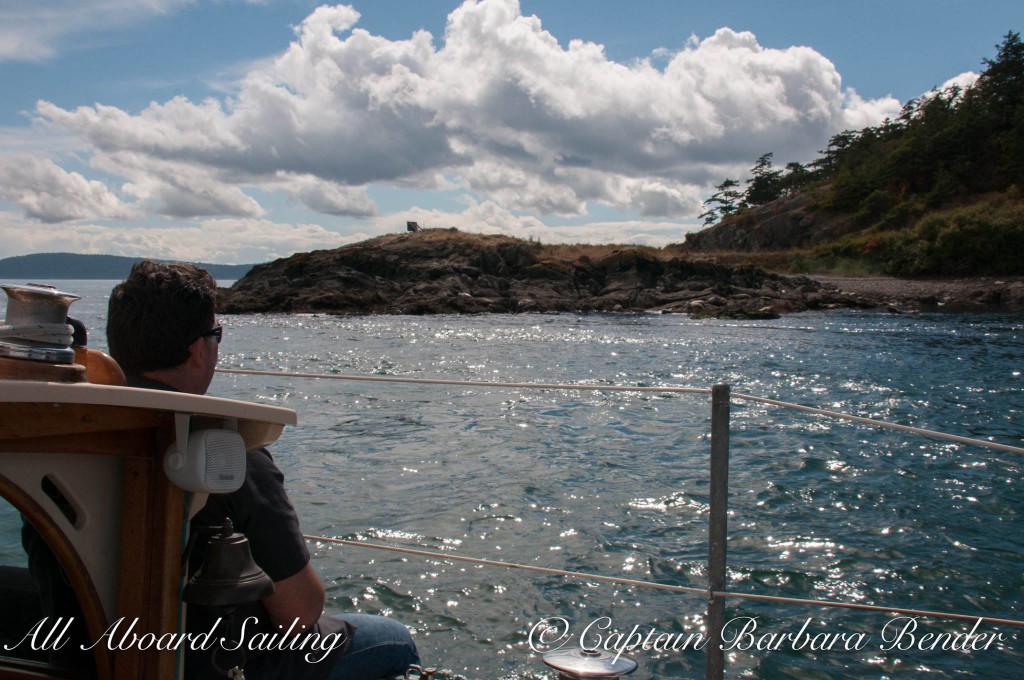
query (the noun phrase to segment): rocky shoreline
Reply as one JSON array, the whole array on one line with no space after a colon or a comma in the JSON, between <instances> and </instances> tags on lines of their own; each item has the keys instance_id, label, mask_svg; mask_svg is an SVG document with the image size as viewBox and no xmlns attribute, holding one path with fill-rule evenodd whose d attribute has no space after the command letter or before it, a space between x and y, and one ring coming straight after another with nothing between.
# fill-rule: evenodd
<instances>
[{"instance_id":1,"label":"rocky shoreline","mask_svg":"<svg viewBox=\"0 0 1024 680\"><path fill-rule=\"evenodd\" d=\"M816 309L857 308L883 308L897 311L936 308L980 309L987 307L1024 308L1024 282L987 282L948 289L892 279L842 279L831 277L784 276L749 267L732 267L642 247L548 246L503 236L471 234L450 230L429 230L421 232L386 236L332 250L304 253L256 267L219 296L220 313L441 314L547 312L641 312L682 313L697 317L738 318L775 318L784 314Z\"/></svg>"},{"instance_id":2,"label":"rocky shoreline","mask_svg":"<svg viewBox=\"0 0 1024 680\"><path fill-rule=\"evenodd\" d=\"M868 302L873 306L899 311L1019 311L1024 310L1024 277L990 277L935 279L901 279L890 277L844 277L820 275L811 276L825 287L835 289Z\"/></svg>"}]
</instances>

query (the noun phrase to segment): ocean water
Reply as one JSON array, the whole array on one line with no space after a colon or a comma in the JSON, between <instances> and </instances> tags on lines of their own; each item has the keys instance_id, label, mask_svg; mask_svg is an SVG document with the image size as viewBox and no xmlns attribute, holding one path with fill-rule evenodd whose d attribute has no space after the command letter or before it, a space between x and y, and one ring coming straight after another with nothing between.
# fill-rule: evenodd
<instances>
[{"instance_id":1,"label":"ocean water","mask_svg":"<svg viewBox=\"0 0 1024 680\"><path fill-rule=\"evenodd\" d=\"M221 373L209 393L294 408L300 419L272 448L307 533L588 573L706 589L710 396L699 395L385 383ZM740 392L1024 447L1024 317L1017 315L910 315L841 311L794 315L771 321L694 320L674 315L555 315L395 317L225 316L220 366L261 371L553 384L708 387L721 382ZM1024 500L1021 456L736 400L732 407L727 588L733 591L1024 619ZM385 613L412 626L426 662L457 678L553 678L537 652L556 645L624 647L640 666L633 678L703 678L704 653L692 647L704 622L704 597L312 541L313 561L328 588L328 610ZM728 599L727 678L1024 677L1024 637L1020 628L819 607ZM91 330L91 345L102 349L107 282L56 281L58 287L84 296L71 309Z\"/></svg>"}]
</instances>

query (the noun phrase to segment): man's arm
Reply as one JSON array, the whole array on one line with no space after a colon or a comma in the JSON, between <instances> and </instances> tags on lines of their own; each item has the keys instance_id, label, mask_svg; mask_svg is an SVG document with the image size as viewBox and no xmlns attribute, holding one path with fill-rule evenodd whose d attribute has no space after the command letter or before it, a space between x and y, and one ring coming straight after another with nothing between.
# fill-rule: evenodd
<instances>
[{"instance_id":1,"label":"man's arm","mask_svg":"<svg viewBox=\"0 0 1024 680\"><path fill-rule=\"evenodd\" d=\"M274 583L275 593L261 600L273 624L286 630L297 618L299 626L305 626L306 632L316 623L323 611L325 600L325 591L323 585L311 564L307 563L304 569L292 576ZM302 632L302 628L295 631Z\"/></svg>"}]
</instances>

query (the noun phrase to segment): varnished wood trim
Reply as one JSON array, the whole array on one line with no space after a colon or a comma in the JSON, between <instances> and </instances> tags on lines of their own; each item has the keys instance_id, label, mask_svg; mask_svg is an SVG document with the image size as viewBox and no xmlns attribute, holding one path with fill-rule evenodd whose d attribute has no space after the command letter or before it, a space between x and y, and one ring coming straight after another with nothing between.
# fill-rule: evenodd
<instances>
[{"instance_id":1,"label":"varnished wood trim","mask_svg":"<svg viewBox=\"0 0 1024 680\"><path fill-rule=\"evenodd\" d=\"M73 403L23 402L5 404L0 414L0 440L15 440L29 438L74 434L76 438L82 434L96 432L119 431L153 427L172 419L170 414L137 408Z\"/></svg>"},{"instance_id":2,"label":"varnished wood trim","mask_svg":"<svg viewBox=\"0 0 1024 680\"><path fill-rule=\"evenodd\" d=\"M0 456L4 453L50 453L116 456L125 456L134 454L141 450L149 450L153 445L155 429L149 429L112 432L102 432L88 433L72 438L65 435L46 436L14 440L0 440Z\"/></svg>"},{"instance_id":3,"label":"varnished wood trim","mask_svg":"<svg viewBox=\"0 0 1024 680\"><path fill-rule=\"evenodd\" d=\"M55 364L38 361L0 356L0 374L4 379L34 381L44 381L60 383L76 383L86 381L87 375L86 367L78 364Z\"/></svg>"},{"instance_id":4,"label":"varnished wood trim","mask_svg":"<svg viewBox=\"0 0 1024 680\"><path fill-rule=\"evenodd\" d=\"M119 615L138 619L140 631L161 633L177 631L179 610L180 565L184 516L184 492L172 485L162 470L160 459L130 456L125 458L124 485L124 507L133 509L132 513L125 513L122 521L121 552L122 576L119 597ZM115 678L169 678L173 676L176 656L171 652L129 650L118 654L115 663ZM129 570L123 565L132 565Z\"/></svg>"}]
</instances>

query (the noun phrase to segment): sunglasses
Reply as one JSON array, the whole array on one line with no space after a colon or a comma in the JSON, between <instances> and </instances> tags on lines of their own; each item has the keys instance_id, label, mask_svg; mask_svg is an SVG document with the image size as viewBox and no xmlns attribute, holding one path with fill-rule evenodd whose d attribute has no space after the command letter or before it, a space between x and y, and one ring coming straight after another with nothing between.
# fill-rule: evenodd
<instances>
[{"instance_id":1,"label":"sunglasses","mask_svg":"<svg viewBox=\"0 0 1024 680\"><path fill-rule=\"evenodd\" d=\"M222 339L223 333L223 329L221 325L215 325L212 329L197 336L196 339L208 337L215 337L217 344L220 344Z\"/></svg>"}]
</instances>

